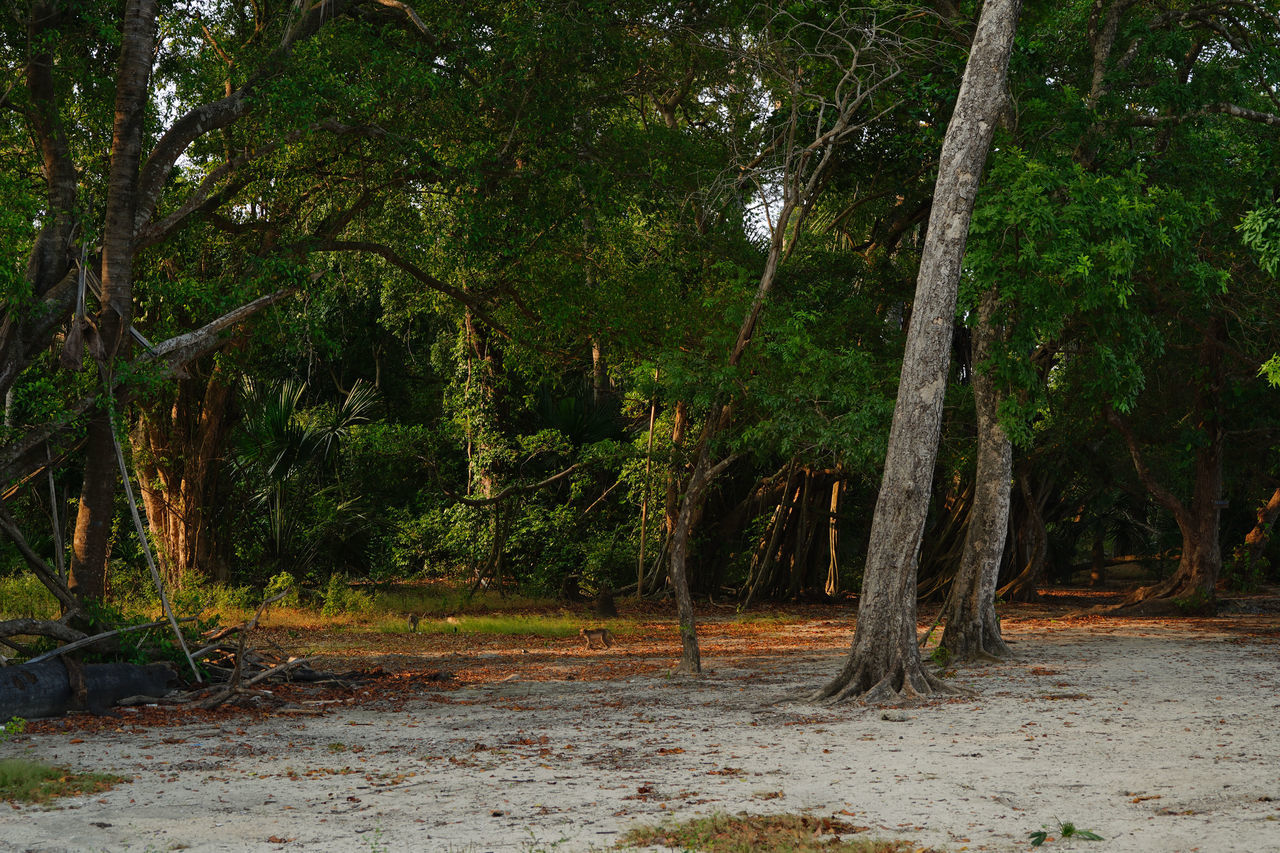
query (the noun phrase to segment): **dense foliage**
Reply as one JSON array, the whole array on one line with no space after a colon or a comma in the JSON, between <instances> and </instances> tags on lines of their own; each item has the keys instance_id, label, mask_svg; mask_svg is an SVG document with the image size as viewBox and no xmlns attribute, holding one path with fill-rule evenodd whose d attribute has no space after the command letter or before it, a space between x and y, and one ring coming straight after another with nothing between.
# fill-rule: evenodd
<instances>
[{"instance_id":1,"label":"dense foliage","mask_svg":"<svg viewBox=\"0 0 1280 853\"><path fill-rule=\"evenodd\" d=\"M287 572L319 601L341 581L432 578L554 596L611 587L662 591L669 539L703 436L718 474L694 514L689 575L696 594L746 599L855 592L881 466L937 158L977 11L975 4L567 2L161 2L140 137L142 205L132 236L128 321L146 340L102 349L113 272L103 257L115 207L126 21L140 1L23 0L1 14L0 267L7 333L0 346L6 516L49 566L86 565L73 526L96 469L89 418L106 411L138 484L153 546L172 586L267 586ZM1168 575L1198 513L1213 513L1227 581L1244 586L1275 578L1280 559L1256 508L1280 483L1277 358L1280 347L1280 7L1275 0L1207 4L1073 1L1023 11L1005 111L973 222L936 488L920 566L923 591L942 590L957 561L974 477L973 370L998 376L1004 427L1016 443L1014 506L1002 585L1022 575L1062 581L1134 562ZM136 588L146 568L123 495L110 491L108 598ZM269 293L279 297L173 368L149 350ZM971 363L965 331L984 292L996 292L1005 345L989 363ZM234 116L211 122L162 167L182 118L239 97ZM6 576L30 567L12 534L0 549ZM753 326L742 326L766 276L775 276ZM1257 527L1264 545L1242 548Z\"/></svg>"}]
</instances>

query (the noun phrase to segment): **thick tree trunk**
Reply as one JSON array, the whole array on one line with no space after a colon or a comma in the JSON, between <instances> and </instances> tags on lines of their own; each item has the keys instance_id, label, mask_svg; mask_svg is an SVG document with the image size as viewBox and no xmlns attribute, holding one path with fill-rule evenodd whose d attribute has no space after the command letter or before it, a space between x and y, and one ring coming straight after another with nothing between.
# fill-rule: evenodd
<instances>
[{"instance_id":1,"label":"thick tree trunk","mask_svg":"<svg viewBox=\"0 0 1280 853\"><path fill-rule=\"evenodd\" d=\"M215 365L208 377L197 374L179 380L171 403L157 403L145 409L133 434L134 459L151 536L158 545L166 583L178 588L189 578L227 582L229 565L218 558L215 516L222 503L220 464L230 429L233 391L222 367Z\"/></svg>"},{"instance_id":2,"label":"thick tree trunk","mask_svg":"<svg viewBox=\"0 0 1280 853\"><path fill-rule=\"evenodd\" d=\"M1012 475L1012 446L999 421L998 410L1001 396L983 366L1000 336L992 324L997 297L993 290L983 297L974 334L974 363L977 367L972 381L977 413L977 479L961 564L953 583L941 644L955 660L1005 657L1011 652L1001 636L1000 621L995 609L995 592L1007 536Z\"/></svg>"},{"instance_id":3,"label":"thick tree trunk","mask_svg":"<svg viewBox=\"0 0 1280 853\"><path fill-rule=\"evenodd\" d=\"M101 281L102 291L97 326L105 354L104 374L109 378L115 358L128 355L128 330L132 316L132 285L135 217L138 206L138 179L141 166L143 125L157 25L157 0L128 0L122 28L122 44L116 79L115 117L102 241ZM99 404L88 426L86 467L73 544L71 586L81 598L101 596L104 592L115 489L118 478L112 420L105 400ZM109 380L105 393L113 393Z\"/></svg>"},{"instance_id":4,"label":"thick tree trunk","mask_svg":"<svg viewBox=\"0 0 1280 853\"><path fill-rule=\"evenodd\" d=\"M873 701L924 696L947 688L923 668L916 637L916 576L921 538L927 514L948 372L951 339L962 259L975 197L1004 97L1004 87L1021 0L987 0L981 13L957 101L945 137L906 346L882 484L874 514L856 629L850 655L841 672L816 694L816 698L858 698Z\"/></svg>"}]
</instances>

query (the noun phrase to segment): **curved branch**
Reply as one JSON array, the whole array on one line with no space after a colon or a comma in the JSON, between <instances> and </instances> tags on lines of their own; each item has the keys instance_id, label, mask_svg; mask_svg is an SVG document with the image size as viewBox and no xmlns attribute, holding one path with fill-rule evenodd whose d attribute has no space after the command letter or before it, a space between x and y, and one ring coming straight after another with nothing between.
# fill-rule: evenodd
<instances>
[{"instance_id":1,"label":"curved branch","mask_svg":"<svg viewBox=\"0 0 1280 853\"><path fill-rule=\"evenodd\" d=\"M562 479L581 467L581 463L576 463L568 468L537 483L525 485L513 485L506 488L493 497L481 499L475 499L461 496L442 486L440 487L446 496L467 506L480 507L496 504L513 494L524 493L534 491Z\"/></svg>"},{"instance_id":2,"label":"curved branch","mask_svg":"<svg viewBox=\"0 0 1280 853\"><path fill-rule=\"evenodd\" d=\"M85 634L60 622L27 618L19 618L0 622L0 637L24 636L45 636L68 642L75 642L86 638Z\"/></svg>"},{"instance_id":3,"label":"curved branch","mask_svg":"<svg viewBox=\"0 0 1280 853\"><path fill-rule=\"evenodd\" d=\"M158 222L148 222L140 225L137 235L137 245L139 249L147 248L162 241L172 234L185 219L218 193L224 192L226 187L219 189L219 184L245 165L262 158L318 130L330 131L336 135L379 136L386 134L381 128L365 126L349 126L333 120L325 120L294 131L277 140L269 142L219 165L207 174L196 188L178 207ZM242 186L234 182L232 186Z\"/></svg>"},{"instance_id":4,"label":"curved branch","mask_svg":"<svg viewBox=\"0 0 1280 853\"><path fill-rule=\"evenodd\" d=\"M315 34L326 22L336 19L348 5L347 0L315 0L287 30L280 46L267 57L258 71L239 89L218 100L195 107L176 120L156 143L141 170L139 181L139 200L135 218L135 231L151 219L168 176L178 160L191 144L209 132L227 127L246 114L249 108L249 96L261 83L278 72L282 62L289 57L295 44Z\"/></svg>"},{"instance_id":5,"label":"curved branch","mask_svg":"<svg viewBox=\"0 0 1280 853\"><path fill-rule=\"evenodd\" d=\"M16 522L0 502L0 530L7 534L19 551L31 570L67 611L77 610L79 605L75 598L56 574L33 550L27 542Z\"/></svg>"},{"instance_id":6,"label":"curved branch","mask_svg":"<svg viewBox=\"0 0 1280 853\"><path fill-rule=\"evenodd\" d=\"M1192 524L1190 513L1183 503L1161 483L1152 474L1139 447L1136 437L1127 421L1108 405L1105 410L1105 416L1109 424L1120 433L1130 453L1138 478L1156 501L1172 513L1182 529L1188 529Z\"/></svg>"},{"instance_id":7,"label":"curved branch","mask_svg":"<svg viewBox=\"0 0 1280 853\"><path fill-rule=\"evenodd\" d=\"M423 285L454 300L468 308L489 327L509 341L513 337L507 329L493 318L480 300L472 294L441 281L402 256L389 246L371 241L322 240L312 248L321 251L354 251L371 253L382 258L388 263L406 273Z\"/></svg>"}]
</instances>

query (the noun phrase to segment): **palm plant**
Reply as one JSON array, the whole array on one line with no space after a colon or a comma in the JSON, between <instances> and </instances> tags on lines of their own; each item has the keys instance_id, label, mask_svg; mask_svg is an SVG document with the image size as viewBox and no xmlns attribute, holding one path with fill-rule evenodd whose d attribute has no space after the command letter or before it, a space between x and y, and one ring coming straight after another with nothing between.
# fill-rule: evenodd
<instances>
[{"instance_id":1,"label":"palm plant","mask_svg":"<svg viewBox=\"0 0 1280 853\"><path fill-rule=\"evenodd\" d=\"M242 387L242 406L244 414L233 448L232 468L248 491L248 505L254 517L264 520L263 562L303 575L316 563L321 538L309 521L309 509L318 502L330 505L324 523L346 530L360 527L359 498L344 499L336 476L340 445L355 424L368 420L377 392L367 384L359 381L338 407L303 408L307 384L293 378L276 384L262 383L246 377Z\"/></svg>"}]
</instances>

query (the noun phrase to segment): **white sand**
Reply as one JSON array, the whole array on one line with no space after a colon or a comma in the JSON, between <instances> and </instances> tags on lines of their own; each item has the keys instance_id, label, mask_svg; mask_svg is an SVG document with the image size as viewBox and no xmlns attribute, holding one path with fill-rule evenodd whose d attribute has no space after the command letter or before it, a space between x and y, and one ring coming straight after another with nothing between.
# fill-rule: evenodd
<instances>
[{"instance_id":1,"label":"white sand","mask_svg":"<svg viewBox=\"0 0 1280 853\"><path fill-rule=\"evenodd\" d=\"M837 672L842 653L796 653L703 660L710 673L700 678L637 678L621 682L506 682L460 691L422 690L402 711L350 706L322 716L96 734L34 735L0 746L0 751L134 778L100 796L63 801L54 808L0 806L0 851L213 850L448 851L604 849L634 824L720 812L812 812L869 827L871 833L951 850L1026 851L1029 833L1065 820L1104 836L1102 842L1054 838L1042 850L1153 851L1280 851L1280 647L1275 640L1186 629L1155 622L1125 621L1100 626L1045 628L1041 622L1005 629L1018 655L1012 663L961 670L955 680L978 691L976 697L907 709L905 721L886 720L883 709L796 701Z\"/></svg>"}]
</instances>

